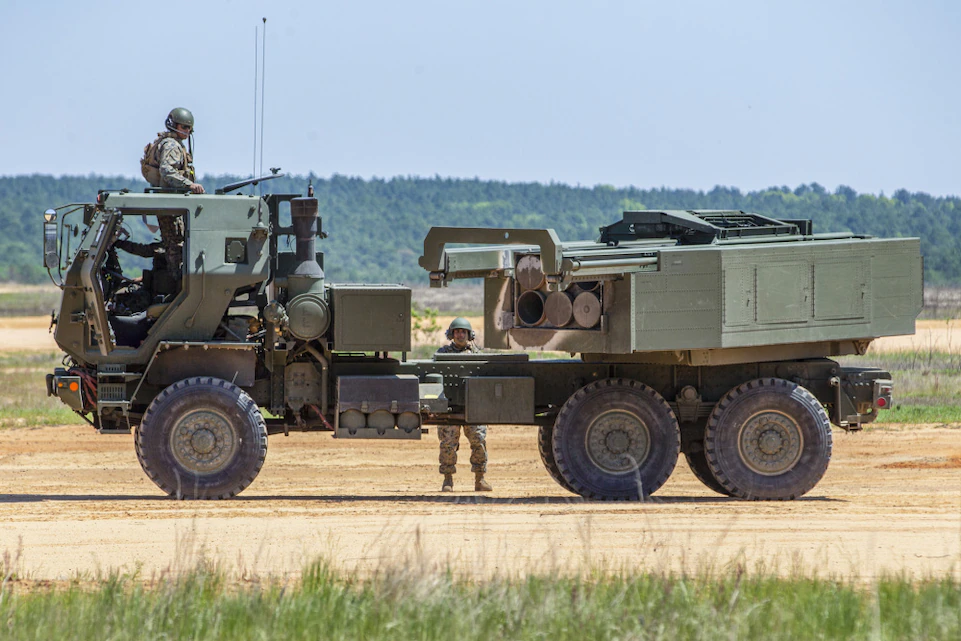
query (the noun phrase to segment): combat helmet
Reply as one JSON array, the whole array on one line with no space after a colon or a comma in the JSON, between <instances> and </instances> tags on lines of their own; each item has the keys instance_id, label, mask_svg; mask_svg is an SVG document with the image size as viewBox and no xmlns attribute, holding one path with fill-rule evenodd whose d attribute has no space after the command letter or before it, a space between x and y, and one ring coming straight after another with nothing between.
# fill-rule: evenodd
<instances>
[{"instance_id":1,"label":"combat helmet","mask_svg":"<svg viewBox=\"0 0 961 641\"><path fill-rule=\"evenodd\" d=\"M475 334L469 321L463 317L456 317L450 324L446 332L446 336L449 340L453 340L453 331L456 329L464 329L468 331L468 340L471 341L475 340Z\"/></svg>"},{"instance_id":2,"label":"combat helmet","mask_svg":"<svg viewBox=\"0 0 961 641\"><path fill-rule=\"evenodd\" d=\"M177 124L189 126L193 131L194 125L194 118L191 112L187 108L179 107L171 110L165 122L165 125L168 131L176 131L176 126Z\"/></svg>"}]
</instances>

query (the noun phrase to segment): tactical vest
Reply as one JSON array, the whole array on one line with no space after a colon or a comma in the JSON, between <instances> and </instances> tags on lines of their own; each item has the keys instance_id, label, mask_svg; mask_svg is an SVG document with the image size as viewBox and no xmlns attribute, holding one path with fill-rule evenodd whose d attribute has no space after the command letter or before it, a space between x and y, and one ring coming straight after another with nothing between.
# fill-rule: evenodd
<instances>
[{"instance_id":1,"label":"tactical vest","mask_svg":"<svg viewBox=\"0 0 961 641\"><path fill-rule=\"evenodd\" d=\"M159 170L160 166L159 158L161 145L166 138L173 138L181 147L184 154L184 167L180 168L186 178L192 182L196 181L195 170L192 163L192 156L173 132L160 132L156 140L144 147L144 154L141 160L141 169L143 177L147 180L150 185L157 187L165 186Z\"/></svg>"}]
</instances>

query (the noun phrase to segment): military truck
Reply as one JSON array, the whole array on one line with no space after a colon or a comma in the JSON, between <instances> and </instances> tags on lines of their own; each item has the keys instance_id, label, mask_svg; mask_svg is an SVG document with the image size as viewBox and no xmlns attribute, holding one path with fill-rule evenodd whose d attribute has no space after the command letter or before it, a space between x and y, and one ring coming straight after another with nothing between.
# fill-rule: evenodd
<instances>
[{"instance_id":1,"label":"military truck","mask_svg":"<svg viewBox=\"0 0 961 641\"><path fill-rule=\"evenodd\" d=\"M428 360L407 359L411 349L411 289L400 285L327 283L316 241L325 238L314 193L258 195L238 191L257 181L244 181L204 196L162 189L101 191L95 201L46 211L44 227L45 264L64 295L52 321L65 364L47 377L47 389L104 434L135 434L136 453L145 472L166 494L186 500L234 497L255 479L266 458L268 435L321 430L343 439L417 439L433 424L529 425L536 427L540 456L549 475L570 492L592 499L639 499L663 486L682 451L695 475L713 492L746 499L792 499L813 489L830 463L832 426L856 431L891 405L893 385L888 371L840 366L831 356L863 353L876 337L912 333L923 295L919 239L881 239L851 234L814 234L809 220L778 220L739 211L632 211L601 230L595 241L561 242L552 229L433 228L425 239L421 262L433 287L468 277L484 280L485 354L439 354ZM180 269L164 264L165 251L156 245L151 264L136 268L118 247L140 222L180 216L186 229Z\"/></svg>"}]
</instances>

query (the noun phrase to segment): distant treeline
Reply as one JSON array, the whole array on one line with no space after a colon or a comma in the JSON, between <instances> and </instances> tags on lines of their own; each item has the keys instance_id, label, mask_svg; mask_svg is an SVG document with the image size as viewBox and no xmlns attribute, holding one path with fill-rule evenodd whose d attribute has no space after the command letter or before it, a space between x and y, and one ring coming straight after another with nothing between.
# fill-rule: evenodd
<instances>
[{"instance_id":1,"label":"distant treeline","mask_svg":"<svg viewBox=\"0 0 961 641\"><path fill-rule=\"evenodd\" d=\"M938 197L898 190L891 196L860 194L843 185L832 193L815 183L794 188L780 187L745 193L735 188L719 187L709 190L617 188L601 185L590 188L560 184L514 183L465 179L404 177L368 180L337 175L323 179L312 175L288 177L262 183L263 193L304 193L312 180L328 238L318 243L325 253L325 271L334 282L401 282L411 285L426 285L427 275L417 264L425 234L433 225L454 226L554 228L562 240L594 239L600 226L619 220L622 211L633 209L738 209L779 218L813 218L815 232L847 231L884 237L920 236L927 284L961 285L961 197ZM115 176L58 177L33 175L0 178L0 281L31 283L46 281L41 252L42 211L62 204L93 201L99 189L144 189L142 180ZM202 180L208 191L243 178L207 175Z\"/></svg>"}]
</instances>

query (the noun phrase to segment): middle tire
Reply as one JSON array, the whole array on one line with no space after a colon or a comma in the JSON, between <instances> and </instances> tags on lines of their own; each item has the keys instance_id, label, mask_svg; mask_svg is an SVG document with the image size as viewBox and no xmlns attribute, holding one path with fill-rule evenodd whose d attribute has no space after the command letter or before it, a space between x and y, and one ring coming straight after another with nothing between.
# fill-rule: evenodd
<instances>
[{"instance_id":1,"label":"middle tire","mask_svg":"<svg viewBox=\"0 0 961 641\"><path fill-rule=\"evenodd\" d=\"M552 449L557 468L571 490L587 498L608 499L639 499L652 494L666 482L677 462L680 446L680 434L677 420L671 408L660 394L643 383L626 379L603 379L589 384L574 393L561 408L554 425Z\"/></svg>"}]
</instances>

